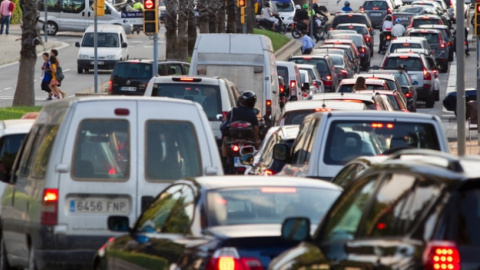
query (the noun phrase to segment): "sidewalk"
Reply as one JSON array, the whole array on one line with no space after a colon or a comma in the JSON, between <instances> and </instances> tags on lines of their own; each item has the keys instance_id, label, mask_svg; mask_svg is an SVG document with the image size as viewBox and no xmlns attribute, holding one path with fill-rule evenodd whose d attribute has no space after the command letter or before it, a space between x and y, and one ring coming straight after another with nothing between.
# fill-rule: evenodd
<instances>
[{"instance_id":1,"label":"sidewalk","mask_svg":"<svg viewBox=\"0 0 480 270\"><path fill-rule=\"evenodd\" d=\"M21 40L21 30L20 25L10 25L10 35L0 35L0 66L16 62L20 60ZM50 49L59 49L68 46L68 44L60 42L54 41L50 41L36 47L38 55L46 51L50 51ZM42 34L42 41L44 36Z\"/></svg>"}]
</instances>

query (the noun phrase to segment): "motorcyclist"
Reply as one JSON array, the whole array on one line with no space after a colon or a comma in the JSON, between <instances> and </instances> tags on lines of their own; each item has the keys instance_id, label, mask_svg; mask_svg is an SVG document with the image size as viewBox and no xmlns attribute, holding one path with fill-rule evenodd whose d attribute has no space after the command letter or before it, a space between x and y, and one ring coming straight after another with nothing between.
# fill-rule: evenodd
<instances>
[{"instance_id":1,"label":"motorcyclist","mask_svg":"<svg viewBox=\"0 0 480 270\"><path fill-rule=\"evenodd\" d=\"M382 26L382 31L380 34L380 40L378 53L382 53L384 49L385 39L385 31L392 31L393 26L392 17L389 13L385 18L385 19Z\"/></svg>"},{"instance_id":2,"label":"motorcyclist","mask_svg":"<svg viewBox=\"0 0 480 270\"><path fill-rule=\"evenodd\" d=\"M398 37L403 36L406 30L404 26L401 24L401 20L398 18L397 17L396 22L392 29L392 34L394 37Z\"/></svg>"},{"instance_id":3,"label":"motorcyclist","mask_svg":"<svg viewBox=\"0 0 480 270\"><path fill-rule=\"evenodd\" d=\"M317 28L320 26L318 22L317 24L317 19L320 15L322 17L321 21L322 20L326 21L328 18L322 11L318 5L317 3L314 3L312 7L312 13L314 20L313 27L314 25L314 30L313 34L316 40L316 42L319 42L321 39L320 35L319 37L318 35Z\"/></svg>"},{"instance_id":4,"label":"motorcyclist","mask_svg":"<svg viewBox=\"0 0 480 270\"><path fill-rule=\"evenodd\" d=\"M350 8L350 3L349 1L345 1L344 6L342 9L342 11L347 12L351 12L353 11L351 7Z\"/></svg>"},{"instance_id":5,"label":"motorcyclist","mask_svg":"<svg viewBox=\"0 0 480 270\"><path fill-rule=\"evenodd\" d=\"M308 9L308 4L305 4L304 3L303 8L295 10L294 21L296 21L297 22L300 30L307 30L309 22Z\"/></svg>"},{"instance_id":6,"label":"motorcyclist","mask_svg":"<svg viewBox=\"0 0 480 270\"><path fill-rule=\"evenodd\" d=\"M278 15L278 13L272 11L270 7L270 2L266 1L268 2L265 2L265 6L262 9L262 19L264 19L268 20L273 23L272 27L272 31L276 31L279 21L278 19L273 16Z\"/></svg>"},{"instance_id":7,"label":"motorcyclist","mask_svg":"<svg viewBox=\"0 0 480 270\"><path fill-rule=\"evenodd\" d=\"M259 124L256 112L255 112L254 108L257 98L256 94L252 91L244 91L238 99L237 106L227 113L226 120L230 119L230 122L239 121L245 121L251 123L252 127L253 127L255 147L258 148L260 142L259 137ZM225 137L222 143L222 149L221 153L223 158L227 158L227 142L229 138ZM231 116L233 111L233 117Z\"/></svg>"}]
</instances>

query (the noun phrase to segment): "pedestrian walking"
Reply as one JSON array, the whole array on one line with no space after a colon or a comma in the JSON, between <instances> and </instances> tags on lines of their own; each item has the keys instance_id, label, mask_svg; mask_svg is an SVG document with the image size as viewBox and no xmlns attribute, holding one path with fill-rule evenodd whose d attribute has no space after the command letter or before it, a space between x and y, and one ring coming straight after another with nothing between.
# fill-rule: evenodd
<instances>
[{"instance_id":1,"label":"pedestrian walking","mask_svg":"<svg viewBox=\"0 0 480 270\"><path fill-rule=\"evenodd\" d=\"M42 55L44 62L42 66L43 76L41 84L41 88L42 90L47 92L49 97L45 100L52 100L52 92L49 86L50 83L52 79L52 75L50 65L49 58L49 54L45 52Z\"/></svg>"},{"instance_id":2,"label":"pedestrian walking","mask_svg":"<svg viewBox=\"0 0 480 270\"><path fill-rule=\"evenodd\" d=\"M301 48L302 54L310 54L315 44L313 40L310 36L306 35L307 31L303 30L302 33L302 46Z\"/></svg>"},{"instance_id":3,"label":"pedestrian walking","mask_svg":"<svg viewBox=\"0 0 480 270\"><path fill-rule=\"evenodd\" d=\"M56 61L57 63L56 67L61 67L60 62L58 56L58 50L54 49L51 49L50 54L51 55L55 56ZM61 97L64 98L66 97L66 93L62 91L58 88L59 89L59 93L63 96ZM61 81L58 81L58 87L62 86L61 85Z\"/></svg>"},{"instance_id":4,"label":"pedestrian walking","mask_svg":"<svg viewBox=\"0 0 480 270\"><path fill-rule=\"evenodd\" d=\"M10 7L11 1L9 0L3 0L0 5L1 26L0 31L0 35L4 33L3 32L4 26L6 26L5 32L7 36L9 33L9 29L10 21L12 14L11 10L10 12Z\"/></svg>"},{"instance_id":5,"label":"pedestrian walking","mask_svg":"<svg viewBox=\"0 0 480 270\"><path fill-rule=\"evenodd\" d=\"M51 54L49 59L50 61L50 66L52 77L51 81L49 85L50 89L54 96L58 99L60 99L60 95L61 91L59 88L60 83L56 77L57 67L58 64L55 56ZM64 97L64 95L61 96Z\"/></svg>"}]
</instances>

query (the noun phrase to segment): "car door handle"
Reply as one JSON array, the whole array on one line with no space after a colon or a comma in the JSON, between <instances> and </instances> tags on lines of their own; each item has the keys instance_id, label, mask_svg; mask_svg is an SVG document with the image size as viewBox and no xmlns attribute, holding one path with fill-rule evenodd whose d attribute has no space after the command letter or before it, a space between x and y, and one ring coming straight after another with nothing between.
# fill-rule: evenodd
<instances>
[{"instance_id":1,"label":"car door handle","mask_svg":"<svg viewBox=\"0 0 480 270\"><path fill-rule=\"evenodd\" d=\"M85 16L85 12L82 12L82 16L84 17Z\"/></svg>"}]
</instances>

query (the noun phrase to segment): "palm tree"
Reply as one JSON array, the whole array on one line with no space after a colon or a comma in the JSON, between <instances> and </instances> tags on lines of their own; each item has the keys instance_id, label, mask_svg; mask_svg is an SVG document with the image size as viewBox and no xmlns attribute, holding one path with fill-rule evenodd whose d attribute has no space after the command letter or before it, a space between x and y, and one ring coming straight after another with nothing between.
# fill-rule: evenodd
<instances>
[{"instance_id":1,"label":"palm tree","mask_svg":"<svg viewBox=\"0 0 480 270\"><path fill-rule=\"evenodd\" d=\"M237 10L236 4L236 0L226 0L227 23L227 32L230 33L236 33L237 31L236 9Z\"/></svg>"},{"instance_id":2,"label":"palm tree","mask_svg":"<svg viewBox=\"0 0 480 270\"><path fill-rule=\"evenodd\" d=\"M166 39L166 59L178 59L177 50L178 52L177 45L177 16L178 4L177 0L165 0L166 13L165 14L165 23L166 31L165 35Z\"/></svg>"},{"instance_id":3,"label":"palm tree","mask_svg":"<svg viewBox=\"0 0 480 270\"><path fill-rule=\"evenodd\" d=\"M188 17L188 8L187 10L189 0L179 0L178 19L178 32L177 47L177 51L178 59L180 59L186 61L188 57L188 39L187 35Z\"/></svg>"},{"instance_id":4,"label":"palm tree","mask_svg":"<svg viewBox=\"0 0 480 270\"><path fill-rule=\"evenodd\" d=\"M22 18L23 22L21 27L22 31L21 41L20 62L16 88L12 105L15 106L31 106L35 105L34 88L34 75L36 59L37 59L36 46L42 43L36 28L37 20L37 12L36 1L25 1Z\"/></svg>"}]
</instances>

